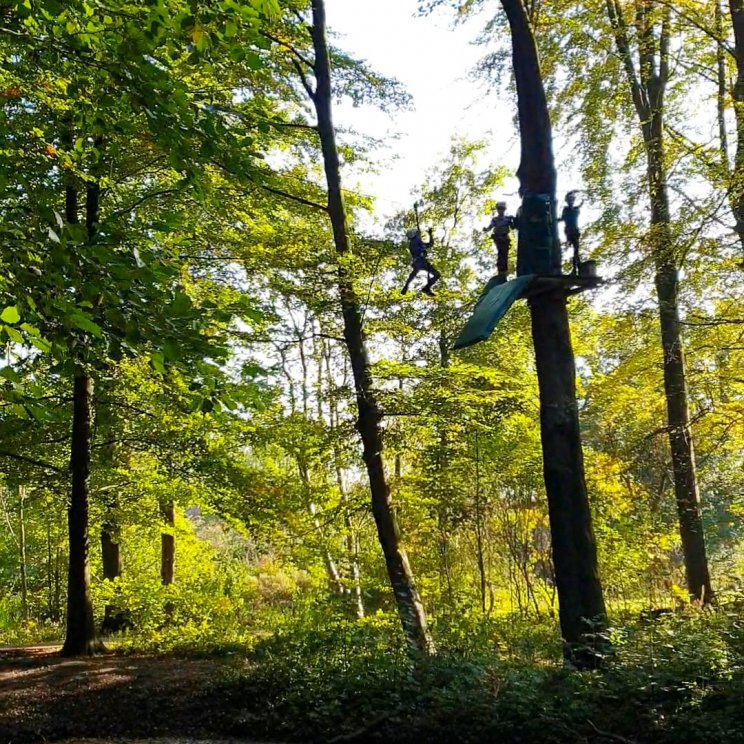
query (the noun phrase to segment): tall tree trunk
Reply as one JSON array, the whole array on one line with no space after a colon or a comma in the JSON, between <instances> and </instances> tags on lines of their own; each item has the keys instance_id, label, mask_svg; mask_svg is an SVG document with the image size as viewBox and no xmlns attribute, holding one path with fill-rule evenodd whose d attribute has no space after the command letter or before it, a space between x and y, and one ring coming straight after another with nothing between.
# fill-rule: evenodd
<instances>
[{"instance_id":1,"label":"tall tree trunk","mask_svg":"<svg viewBox=\"0 0 744 744\"><path fill-rule=\"evenodd\" d=\"M121 577L122 569L120 546L117 526L110 514L102 526L100 535L103 576L104 580L113 581ZM105 607L101 629L102 633L112 633L122 630L125 624L125 615L116 604L109 603Z\"/></svg>"},{"instance_id":2,"label":"tall tree trunk","mask_svg":"<svg viewBox=\"0 0 744 744\"><path fill-rule=\"evenodd\" d=\"M382 454L381 412L374 394L359 301L343 259L351 253L347 230L345 206L341 186L340 167L332 115L332 96L330 63L326 37L325 7L323 0L312 0L312 37L315 54L316 91L310 91L316 112L328 191L328 209L337 253L341 259L338 271L339 288L344 324L344 337L352 367L358 411L357 427L363 444L363 455L369 479L373 514L403 629L410 651L415 655L425 655L433 650L424 609L417 590L407 556L402 546L397 520L392 504Z\"/></svg>"},{"instance_id":3,"label":"tall tree trunk","mask_svg":"<svg viewBox=\"0 0 744 744\"><path fill-rule=\"evenodd\" d=\"M365 617L365 611L362 592L361 579L359 564L359 549L358 538L354 530L351 518L349 514L345 496L343 496L344 510L344 521L346 549L351 571L356 616L359 620Z\"/></svg>"},{"instance_id":4,"label":"tall tree trunk","mask_svg":"<svg viewBox=\"0 0 744 744\"><path fill-rule=\"evenodd\" d=\"M730 188L730 199L735 219L736 229L744 257L744 0L729 0L729 8L734 34L734 51L737 73L733 91L733 98L737 137L737 142Z\"/></svg>"},{"instance_id":5,"label":"tall tree trunk","mask_svg":"<svg viewBox=\"0 0 744 744\"><path fill-rule=\"evenodd\" d=\"M72 444L70 467L72 475L71 495L68 510L69 556L67 611L67 627L65 641L61 652L63 656L91 655L97 651L97 645L90 589L90 575L88 561L89 538L88 531L89 483L91 455L91 435L93 412L93 399L94 383L90 376L82 372L74 377Z\"/></svg>"},{"instance_id":6,"label":"tall tree trunk","mask_svg":"<svg viewBox=\"0 0 744 744\"><path fill-rule=\"evenodd\" d=\"M346 592L341 575L325 538L325 532L319 518L317 505L314 501L310 467L303 453L298 451L295 456L298 470L305 494L305 501L306 507L315 527L319 548L323 556L330 589L333 593L343 596ZM308 331L308 324L314 331L314 321L305 314L302 329L295 325L295 330L297 334L302 373L301 380L301 390L303 406L303 416L305 421L309 421L310 386L308 358L304 350L304 346ZM318 360L318 372L316 380L316 389L318 421L322 421L322 362Z\"/></svg>"},{"instance_id":7,"label":"tall tree trunk","mask_svg":"<svg viewBox=\"0 0 744 744\"><path fill-rule=\"evenodd\" d=\"M437 419L439 445L437 453L436 482L434 489L439 505L437 512L437 523L439 535L440 575L440 586L445 585L449 606L454 609L454 593L450 552L450 534L451 528L449 516L446 506L448 493L444 489L440 489L443 474L450 459L448 434L446 424L442 423L441 419ZM445 329L441 327L439 333L438 343L440 354L440 368L444 371L450 366L450 343L447 337ZM455 224L457 220L457 213L455 213Z\"/></svg>"},{"instance_id":8,"label":"tall tree trunk","mask_svg":"<svg viewBox=\"0 0 744 744\"><path fill-rule=\"evenodd\" d=\"M112 581L120 577L122 569L121 563L120 548L116 528L113 522L107 521L102 525L101 534L102 565L103 571L103 579Z\"/></svg>"},{"instance_id":9,"label":"tall tree trunk","mask_svg":"<svg viewBox=\"0 0 744 744\"><path fill-rule=\"evenodd\" d=\"M475 439L475 521L477 564L478 568L480 596L482 613L486 615L486 601L487 579L485 560L484 531L484 516L482 498L480 471L480 450L478 434L476 430Z\"/></svg>"},{"instance_id":10,"label":"tall tree trunk","mask_svg":"<svg viewBox=\"0 0 744 744\"><path fill-rule=\"evenodd\" d=\"M726 60L726 50L723 43L723 17L722 0L713 0L716 43L717 96L717 119L719 134L719 144L721 156L721 171L726 180L730 181L731 170L729 156L729 150L728 133L726 123L726 113L728 89L728 80Z\"/></svg>"},{"instance_id":11,"label":"tall tree trunk","mask_svg":"<svg viewBox=\"0 0 744 744\"><path fill-rule=\"evenodd\" d=\"M570 335L566 298L563 290L541 294L530 302L532 328L540 395L540 412L544 478L547 493L552 537L552 546L559 600L560 621L566 659L579 666L595 666L600 658L590 649L606 622L606 613L597 565L596 548L586 486L575 389L575 365ZM518 172L522 194L548 194L551 200L553 243L558 244L556 213L556 175L552 145L552 131L534 37L522 0L501 0L512 32L513 60L518 97L521 146L521 160Z\"/></svg>"},{"instance_id":12,"label":"tall tree trunk","mask_svg":"<svg viewBox=\"0 0 744 744\"><path fill-rule=\"evenodd\" d=\"M662 342L664 353L664 378L669 436L674 477L674 485L681 539L683 547L688 590L692 598L706 604L712 602L714 597L711 583L699 497L694 450L687 398L686 375L678 309L678 272L674 266L659 266L656 277L656 286L659 306Z\"/></svg>"},{"instance_id":13,"label":"tall tree trunk","mask_svg":"<svg viewBox=\"0 0 744 744\"><path fill-rule=\"evenodd\" d=\"M163 520L168 529L165 531L161 532L161 582L164 586L168 586L174 583L175 571L175 537L174 533L175 521L175 511L174 502L171 500L164 505L162 509L162 514Z\"/></svg>"},{"instance_id":14,"label":"tall tree trunk","mask_svg":"<svg viewBox=\"0 0 744 744\"><path fill-rule=\"evenodd\" d=\"M51 521L50 510L48 510L46 516L47 560L47 611L48 617L52 620L56 620L54 598L54 571L53 554L51 534Z\"/></svg>"},{"instance_id":15,"label":"tall tree trunk","mask_svg":"<svg viewBox=\"0 0 744 744\"><path fill-rule=\"evenodd\" d=\"M54 573L54 612L52 619L57 620L61 619L62 611L61 593L62 589L62 568L63 564L62 545L58 542L56 550Z\"/></svg>"},{"instance_id":16,"label":"tall tree trunk","mask_svg":"<svg viewBox=\"0 0 744 744\"><path fill-rule=\"evenodd\" d=\"M575 368L565 295L548 293L530 304L541 406L540 412L544 478L548 497L552 549L559 603L559 616L568 658L581 664L594 663L593 657L581 658L585 637L603 629L606 615L597 562L597 554L586 485L575 388Z\"/></svg>"},{"instance_id":17,"label":"tall tree trunk","mask_svg":"<svg viewBox=\"0 0 744 744\"><path fill-rule=\"evenodd\" d=\"M664 9L660 29L655 29L649 15L653 4L648 0L637 19L637 32L639 36L639 61L637 70L633 59L621 6L617 0L607 0L608 15L614 31L616 45L624 65L631 95L637 114L646 152L648 190L651 209L651 247L655 268L655 286L658 299L668 428L674 479L674 488L684 555L688 590L692 599L707 603L713 600L700 507L688 398L678 299L679 285L676 250L670 224L671 220L668 191L664 131L665 96L669 70L669 8ZM741 144L744 148L744 115Z\"/></svg>"},{"instance_id":18,"label":"tall tree trunk","mask_svg":"<svg viewBox=\"0 0 744 744\"><path fill-rule=\"evenodd\" d=\"M365 612L361 582L361 575L359 563L359 543L358 534L354 527L349 510L349 499L343 472L341 454L337 438L334 435L334 468L343 510L343 517L347 558L351 574L356 617L360 619L365 618ZM323 342L322 347L322 358L320 362L325 361L329 407L329 422L332 432L337 432L339 425L339 416L338 403L334 393L330 348Z\"/></svg>"},{"instance_id":19,"label":"tall tree trunk","mask_svg":"<svg viewBox=\"0 0 744 744\"><path fill-rule=\"evenodd\" d=\"M320 550L322 554L331 591L339 595L345 594L345 588L339 571L335 561L327 545L323 527L318 516L317 506L313 499L312 488L309 469L302 457L298 455L296 459L300 476L305 494L306 507L313 523L316 533Z\"/></svg>"},{"instance_id":20,"label":"tall tree trunk","mask_svg":"<svg viewBox=\"0 0 744 744\"><path fill-rule=\"evenodd\" d=\"M61 653L65 656L92 655L101 645L97 642L90 591L88 512L89 508L89 482L91 463L94 381L82 364L73 379L73 419L70 467L72 479L70 500L68 508L69 558L66 638ZM98 222L100 190L97 183L88 185L86 192L86 222L88 242L93 243ZM78 224L78 194L76 186L67 184L65 194L65 210L67 223Z\"/></svg>"},{"instance_id":21,"label":"tall tree trunk","mask_svg":"<svg viewBox=\"0 0 744 744\"><path fill-rule=\"evenodd\" d=\"M19 567L21 590L21 598L22 616L24 620L28 619L29 614L28 601L28 586L27 571L26 548L25 505L26 495L26 486L18 486L18 494L19 538L18 542L19 552Z\"/></svg>"},{"instance_id":22,"label":"tall tree trunk","mask_svg":"<svg viewBox=\"0 0 744 744\"><path fill-rule=\"evenodd\" d=\"M110 582L114 582L122 576L122 567L119 526L118 521L118 499L116 491L107 491L104 495L104 515L100 536L103 579ZM119 417L114 409L110 409L105 421L99 424L99 431L107 443L100 451L100 461L107 469L115 466L117 452L116 433L119 422ZM106 603L101 629L101 633L114 633L122 630L126 624L126 616L115 598L113 602ZM116 583L113 588L114 598L120 595L120 586Z\"/></svg>"}]
</instances>

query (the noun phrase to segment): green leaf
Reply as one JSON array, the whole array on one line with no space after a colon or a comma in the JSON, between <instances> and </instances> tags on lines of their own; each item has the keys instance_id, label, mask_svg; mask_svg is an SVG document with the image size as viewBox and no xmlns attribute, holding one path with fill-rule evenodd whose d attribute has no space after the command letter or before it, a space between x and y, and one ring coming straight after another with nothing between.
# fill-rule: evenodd
<instances>
[{"instance_id":1,"label":"green leaf","mask_svg":"<svg viewBox=\"0 0 744 744\"><path fill-rule=\"evenodd\" d=\"M89 317L81 313L74 313L70 316L70 320L74 326L83 331L88 332L97 337L101 337L103 334L102 328Z\"/></svg>"},{"instance_id":2,"label":"green leaf","mask_svg":"<svg viewBox=\"0 0 744 744\"><path fill-rule=\"evenodd\" d=\"M82 243L88 239L87 230L85 226L81 224L69 224L65 226L64 232L69 238L71 240L75 242Z\"/></svg>"},{"instance_id":3,"label":"green leaf","mask_svg":"<svg viewBox=\"0 0 744 744\"><path fill-rule=\"evenodd\" d=\"M150 358L150 362L155 371L161 375L165 373L164 356L162 352L157 351L152 353Z\"/></svg>"},{"instance_id":4,"label":"green leaf","mask_svg":"<svg viewBox=\"0 0 744 744\"><path fill-rule=\"evenodd\" d=\"M19 312L16 306L7 306L0 315L0 320L6 323L10 324L14 324L19 322L21 317Z\"/></svg>"},{"instance_id":5,"label":"green leaf","mask_svg":"<svg viewBox=\"0 0 744 744\"><path fill-rule=\"evenodd\" d=\"M0 377L1 377L11 382L21 382L21 376L16 370L9 366L5 366L0 371Z\"/></svg>"},{"instance_id":6,"label":"green leaf","mask_svg":"<svg viewBox=\"0 0 744 744\"><path fill-rule=\"evenodd\" d=\"M178 361L181 355L179 346L177 342L172 339L167 339L163 345L163 352L166 359L172 362Z\"/></svg>"},{"instance_id":7,"label":"green leaf","mask_svg":"<svg viewBox=\"0 0 744 744\"><path fill-rule=\"evenodd\" d=\"M44 353L48 353L52 350L52 346L50 342L43 338L39 336L32 336L29 340L32 346Z\"/></svg>"},{"instance_id":8,"label":"green leaf","mask_svg":"<svg viewBox=\"0 0 744 744\"><path fill-rule=\"evenodd\" d=\"M27 323L23 323L20 327L21 329L31 336L39 336L42 334L38 328Z\"/></svg>"},{"instance_id":9,"label":"green leaf","mask_svg":"<svg viewBox=\"0 0 744 744\"><path fill-rule=\"evenodd\" d=\"M261 69L263 67L263 63L260 57L254 52L247 51L245 57L245 63L250 69L255 70Z\"/></svg>"},{"instance_id":10,"label":"green leaf","mask_svg":"<svg viewBox=\"0 0 744 744\"><path fill-rule=\"evenodd\" d=\"M178 292L170 306L171 314L175 316L181 316L189 313L192 308L192 302L189 296L182 292Z\"/></svg>"},{"instance_id":11,"label":"green leaf","mask_svg":"<svg viewBox=\"0 0 744 744\"><path fill-rule=\"evenodd\" d=\"M10 340L15 343L22 344L24 343L24 339L22 335L15 329L10 326L2 326L2 328Z\"/></svg>"}]
</instances>

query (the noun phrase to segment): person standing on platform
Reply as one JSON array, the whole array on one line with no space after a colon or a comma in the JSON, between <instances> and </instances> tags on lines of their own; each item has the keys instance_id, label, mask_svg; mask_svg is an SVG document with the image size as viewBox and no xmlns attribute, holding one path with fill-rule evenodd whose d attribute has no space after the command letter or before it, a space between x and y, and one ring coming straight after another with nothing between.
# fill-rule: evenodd
<instances>
[{"instance_id":1,"label":"person standing on platform","mask_svg":"<svg viewBox=\"0 0 744 744\"><path fill-rule=\"evenodd\" d=\"M558 221L563 221L566 240L573 249L572 266L572 275L578 275L580 263L579 248L580 238L579 219L580 209L583 202L576 204L576 191L569 191L566 196L566 204Z\"/></svg>"},{"instance_id":2,"label":"person standing on platform","mask_svg":"<svg viewBox=\"0 0 744 744\"><path fill-rule=\"evenodd\" d=\"M484 232L492 231L492 238L496 246L497 252L497 264L498 276L502 282L505 281L508 274L508 268L509 254L511 246L511 231L516 229L516 222L514 217L506 214L506 202L502 201L496 203L497 214L493 218L488 226L484 228Z\"/></svg>"}]
</instances>

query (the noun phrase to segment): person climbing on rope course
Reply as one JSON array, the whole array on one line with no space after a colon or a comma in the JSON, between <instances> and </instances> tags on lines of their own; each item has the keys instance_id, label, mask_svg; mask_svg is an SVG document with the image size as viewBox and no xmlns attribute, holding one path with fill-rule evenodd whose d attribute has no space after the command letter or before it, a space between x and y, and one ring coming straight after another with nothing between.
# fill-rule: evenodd
<instances>
[{"instance_id":1,"label":"person climbing on rope course","mask_svg":"<svg viewBox=\"0 0 744 744\"><path fill-rule=\"evenodd\" d=\"M497 249L497 271L501 281L505 281L508 274L508 261L511 244L511 231L517 228L515 217L506 214L506 202L500 201L496 203L497 215L493 217L489 225L483 231L485 232L492 231L492 237Z\"/></svg>"},{"instance_id":2,"label":"person climbing on rope course","mask_svg":"<svg viewBox=\"0 0 744 744\"><path fill-rule=\"evenodd\" d=\"M580 209L583 201L578 204L575 203L577 191L573 190L567 193L565 198L566 204L558 221L563 221L566 240L573 249L572 270L572 275L578 275L580 266L579 248L580 238L579 219Z\"/></svg>"},{"instance_id":3,"label":"person climbing on rope course","mask_svg":"<svg viewBox=\"0 0 744 744\"><path fill-rule=\"evenodd\" d=\"M411 257L411 265L412 269L400 293L404 295L408 292L410 284L420 271L426 271L428 275L428 280L422 292L430 296L434 296L433 285L438 281L441 276L440 272L429 262L427 254L434 244L432 228L428 229L429 240L426 244L422 238L420 227L408 229L406 235L409 242L409 249Z\"/></svg>"}]
</instances>

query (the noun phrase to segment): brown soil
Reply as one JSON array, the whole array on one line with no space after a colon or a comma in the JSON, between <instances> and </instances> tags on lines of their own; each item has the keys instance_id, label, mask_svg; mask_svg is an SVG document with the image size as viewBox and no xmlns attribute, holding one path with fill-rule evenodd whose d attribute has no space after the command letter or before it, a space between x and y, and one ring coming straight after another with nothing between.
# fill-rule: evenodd
<instances>
[{"instance_id":1,"label":"brown soil","mask_svg":"<svg viewBox=\"0 0 744 744\"><path fill-rule=\"evenodd\" d=\"M76 738L119 739L144 739L154 737L178 737L216 739L228 737L234 732L234 718L215 703L213 686L235 662L221 658L202 659L167 657L106 655L82 659L64 659L58 656L59 647L45 646L30 648L0 649L0 744L27 744Z\"/></svg>"}]
</instances>

